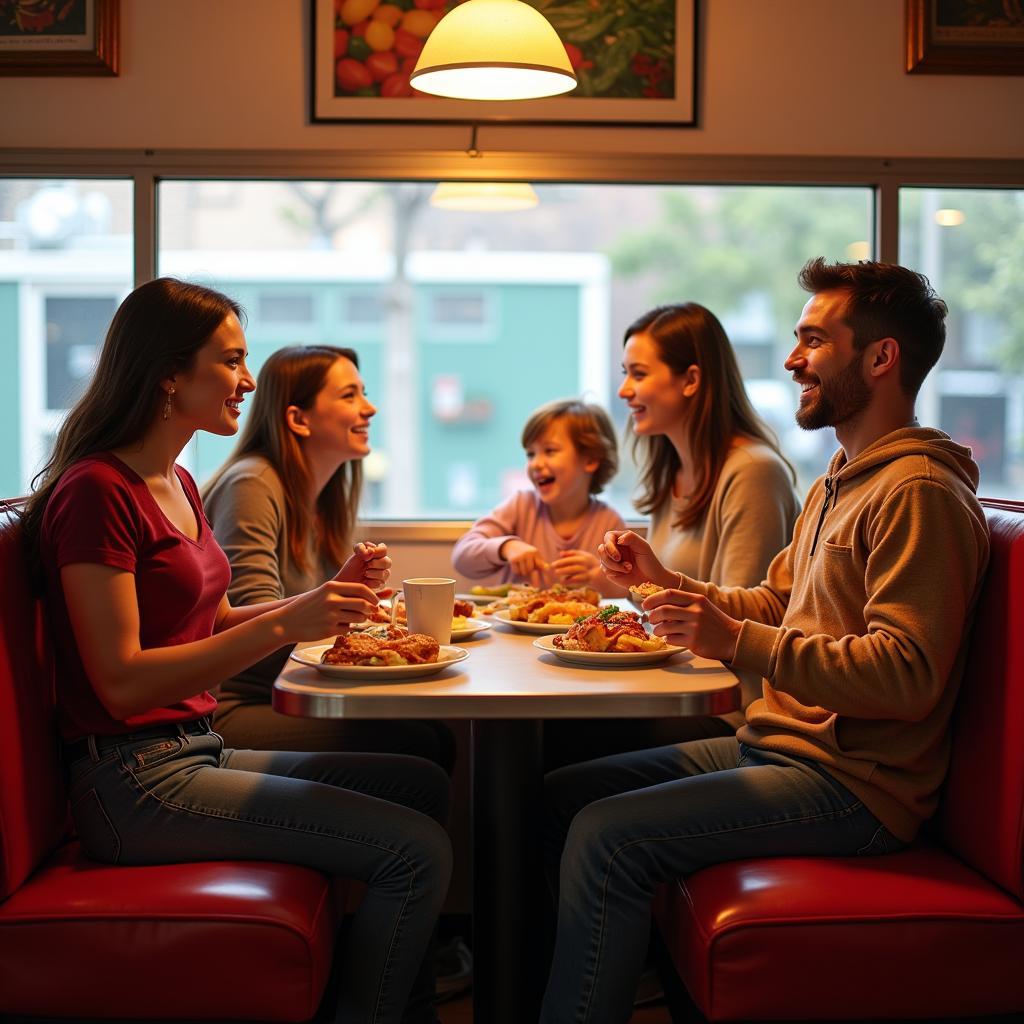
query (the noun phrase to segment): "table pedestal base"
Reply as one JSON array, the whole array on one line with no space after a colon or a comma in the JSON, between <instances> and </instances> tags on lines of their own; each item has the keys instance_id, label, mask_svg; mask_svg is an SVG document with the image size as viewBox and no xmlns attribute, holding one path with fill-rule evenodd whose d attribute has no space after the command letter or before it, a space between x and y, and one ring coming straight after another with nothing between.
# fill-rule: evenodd
<instances>
[{"instance_id":1,"label":"table pedestal base","mask_svg":"<svg viewBox=\"0 0 1024 1024\"><path fill-rule=\"evenodd\" d=\"M471 726L473 843L474 1020L491 1024L523 1024L537 1019L546 976L543 935L546 894L543 873L542 844L543 805L542 722L535 720L474 719Z\"/></svg>"}]
</instances>

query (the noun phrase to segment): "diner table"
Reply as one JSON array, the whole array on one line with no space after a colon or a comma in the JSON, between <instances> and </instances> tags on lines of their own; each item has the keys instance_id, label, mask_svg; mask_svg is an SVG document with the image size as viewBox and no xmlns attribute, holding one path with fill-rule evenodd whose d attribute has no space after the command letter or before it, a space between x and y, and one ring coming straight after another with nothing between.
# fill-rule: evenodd
<instances>
[{"instance_id":1,"label":"diner table","mask_svg":"<svg viewBox=\"0 0 1024 1024\"><path fill-rule=\"evenodd\" d=\"M474 1019L482 1024L522 1024L536 1018L545 979L535 909L545 897L541 845L542 809L542 740L544 719L671 717L727 713L739 707L740 691L736 676L721 664L684 651L661 663L639 667L572 665L532 646L535 637L498 622L494 628L462 643L470 657L425 679L381 683L323 677L316 669L289 660L274 684L273 707L281 713L305 717L377 719L413 718L470 719L473 858Z\"/></svg>"}]
</instances>

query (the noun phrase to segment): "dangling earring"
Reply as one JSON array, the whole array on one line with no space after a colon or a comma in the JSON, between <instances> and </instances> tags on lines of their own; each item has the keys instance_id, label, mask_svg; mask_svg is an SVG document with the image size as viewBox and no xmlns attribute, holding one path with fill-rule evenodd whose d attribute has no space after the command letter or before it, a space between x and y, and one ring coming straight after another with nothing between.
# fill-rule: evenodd
<instances>
[{"instance_id":1,"label":"dangling earring","mask_svg":"<svg viewBox=\"0 0 1024 1024\"><path fill-rule=\"evenodd\" d=\"M166 394L166 400L163 412L163 419L167 421L170 417L172 405L172 396L175 392L175 388L171 385Z\"/></svg>"}]
</instances>

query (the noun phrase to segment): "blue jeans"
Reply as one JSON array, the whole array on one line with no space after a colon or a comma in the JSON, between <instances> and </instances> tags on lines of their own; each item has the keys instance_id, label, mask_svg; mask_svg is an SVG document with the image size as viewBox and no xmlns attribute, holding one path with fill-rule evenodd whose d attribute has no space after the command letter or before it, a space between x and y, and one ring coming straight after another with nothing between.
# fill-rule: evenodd
<instances>
[{"instance_id":1,"label":"blue jeans","mask_svg":"<svg viewBox=\"0 0 1024 1024\"><path fill-rule=\"evenodd\" d=\"M444 828L449 802L449 782L441 767L418 758L383 754L275 752L225 749L217 733L171 727L117 740L105 739L68 765L71 808L84 852L106 863L138 865L210 860L254 859L292 863L366 882L368 890L353 920L341 976L337 1020L346 1024L396 1024L400 1021L434 1021L429 971L423 971L424 957L449 883L452 847Z\"/></svg>"},{"instance_id":2,"label":"blue jeans","mask_svg":"<svg viewBox=\"0 0 1024 1024\"><path fill-rule=\"evenodd\" d=\"M541 1011L541 1024L622 1024L630 1019L636 985L643 968L651 923L651 905L656 886L711 864L742 858L795 855L851 855L889 852L903 847L858 799L813 761L743 746L733 737L721 737L608 757L562 768L546 776L545 858L550 881L558 896L558 923L553 963Z\"/></svg>"}]
</instances>

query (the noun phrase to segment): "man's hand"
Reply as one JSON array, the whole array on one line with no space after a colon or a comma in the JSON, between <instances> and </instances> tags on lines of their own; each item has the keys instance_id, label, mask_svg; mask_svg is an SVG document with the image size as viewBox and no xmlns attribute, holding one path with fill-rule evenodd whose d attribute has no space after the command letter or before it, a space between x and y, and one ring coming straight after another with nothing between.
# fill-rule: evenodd
<instances>
[{"instance_id":1,"label":"man's hand","mask_svg":"<svg viewBox=\"0 0 1024 1024\"><path fill-rule=\"evenodd\" d=\"M733 660L742 623L728 616L704 596L675 589L669 589L652 595L644 600L642 607L648 614L655 635L666 637L669 643L686 647L701 657L729 662Z\"/></svg>"},{"instance_id":2,"label":"man's hand","mask_svg":"<svg viewBox=\"0 0 1024 1024\"><path fill-rule=\"evenodd\" d=\"M511 538L502 545L499 554L510 566L518 578L526 580L532 585L540 588L544 585L543 574L550 567L542 558L537 548L518 538Z\"/></svg>"},{"instance_id":3,"label":"man's hand","mask_svg":"<svg viewBox=\"0 0 1024 1024\"><path fill-rule=\"evenodd\" d=\"M390 591L385 590L392 563L385 544L379 544L372 542L359 542L353 549L353 555L349 557L334 579L339 582L360 583L377 592L381 596L386 596Z\"/></svg>"},{"instance_id":4,"label":"man's hand","mask_svg":"<svg viewBox=\"0 0 1024 1024\"><path fill-rule=\"evenodd\" d=\"M603 575L600 562L594 554L580 549L568 549L560 552L559 558L550 563L550 569L558 579L567 584L599 586L603 581Z\"/></svg>"},{"instance_id":5,"label":"man's hand","mask_svg":"<svg viewBox=\"0 0 1024 1024\"><path fill-rule=\"evenodd\" d=\"M602 570L610 581L622 587L638 586L649 581L666 588L679 585L679 575L666 570L654 554L648 542L632 531L610 531L605 534L604 541L598 549Z\"/></svg>"}]
</instances>

